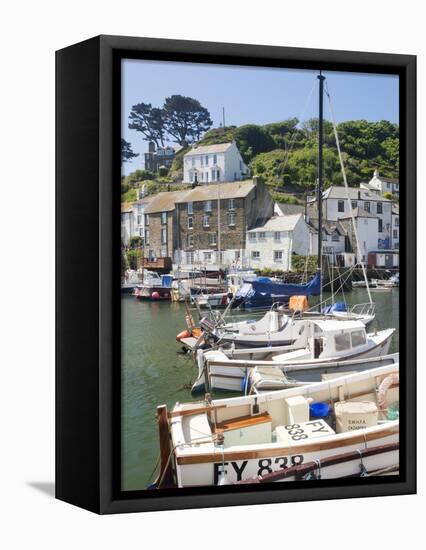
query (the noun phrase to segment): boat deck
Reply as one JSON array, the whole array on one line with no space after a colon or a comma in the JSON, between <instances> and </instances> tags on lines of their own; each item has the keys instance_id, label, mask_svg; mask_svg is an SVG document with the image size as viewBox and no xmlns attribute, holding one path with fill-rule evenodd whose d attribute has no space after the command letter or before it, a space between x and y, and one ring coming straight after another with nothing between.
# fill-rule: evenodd
<instances>
[{"instance_id":1,"label":"boat deck","mask_svg":"<svg viewBox=\"0 0 426 550\"><path fill-rule=\"evenodd\" d=\"M184 348L185 347L187 350L194 351L195 351L196 347L197 339L198 338L192 337L181 338L180 342Z\"/></svg>"}]
</instances>

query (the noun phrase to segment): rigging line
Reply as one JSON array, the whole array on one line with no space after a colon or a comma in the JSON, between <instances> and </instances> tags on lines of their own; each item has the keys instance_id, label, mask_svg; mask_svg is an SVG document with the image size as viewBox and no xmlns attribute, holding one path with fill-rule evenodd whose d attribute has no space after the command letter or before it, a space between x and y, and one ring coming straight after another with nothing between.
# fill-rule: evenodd
<instances>
[{"instance_id":1,"label":"rigging line","mask_svg":"<svg viewBox=\"0 0 426 550\"><path fill-rule=\"evenodd\" d=\"M360 261L365 281L370 304L373 303L369 286L366 272L362 257L358 234L351 202L349 195L349 188L347 180L346 172L341 151L339 139L336 126L334 112L328 87L326 82L325 91L328 101L335 139L338 152L339 160L341 167L344 183L347 195L347 200L352 223L353 225L358 254L360 257Z\"/></svg>"},{"instance_id":2,"label":"rigging line","mask_svg":"<svg viewBox=\"0 0 426 550\"><path fill-rule=\"evenodd\" d=\"M298 122L290 140L289 147L285 149L285 153L284 162L282 168L278 171L277 178L281 177L285 171L290 157L290 153L292 152L297 136L300 130L298 127L307 112L311 97L314 98L313 93L315 88L316 82L316 76L313 81L311 89L308 95L302 112L298 118Z\"/></svg>"}]
</instances>

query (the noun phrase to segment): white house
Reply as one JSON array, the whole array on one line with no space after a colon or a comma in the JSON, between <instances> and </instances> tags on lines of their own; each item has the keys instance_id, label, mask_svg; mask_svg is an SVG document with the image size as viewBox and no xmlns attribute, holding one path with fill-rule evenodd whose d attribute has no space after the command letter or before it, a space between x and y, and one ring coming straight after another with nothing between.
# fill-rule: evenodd
<instances>
[{"instance_id":1,"label":"white house","mask_svg":"<svg viewBox=\"0 0 426 550\"><path fill-rule=\"evenodd\" d=\"M238 149L235 142L228 143L200 146L194 145L190 151L184 155L183 167L184 169L183 183L196 183L201 184L215 182L230 182L244 179L250 174L247 166L244 162Z\"/></svg>"},{"instance_id":2,"label":"white house","mask_svg":"<svg viewBox=\"0 0 426 550\"><path fill-rule=\"evenodd\" d=\"M381 223L381 219L376 215L361 208L357 207L353 211L360 248L360 250L357 250L356 239L352 222L352 218L350 213L340 220L347 232L352 249L356 255L357 261L367 263L368 257L368 253L378 248L377 244L380 242L380 235L379 230Z\"/></svg>"},{"instance_id":3,"label":"white house","mask_svg":"<svg viewBox=\"0 0 426 550\"><path fill-rule=\"evenodd\" d=\"M284 216L276 216L272 218L263 225L247 232L246 251L247 261L250 267L259 269L270 268L286 271L291 270L291 254L294 252L301 255L309 255L311 244L310 230L304 219L303 215L299 213L294 215Z\"/></svg>"},{"instance_id":4,"label":"white house","mask_svg":"<svg viewBox=\"0 0 426 550\"><path fill-rule=\"evenodd\" d=\"M399 204L393 204L392 207L392 249L399 250L400 230Z\"/></svg>"},{"instance_id":5,"label":"white house","mask_svg":"<svg viewBox=\"0 0 426 550\"><path fill-rule=\"evenodd\" d=\"M145 227L145 221L144 210L151 201L151 197L146 197L131 203L123 203L121 211L121 237L122 243L126 246L130 243L130 238L135 236L144 237Z\"/></svg>"},{"instance_id":6,"label":"white house","mask_svg":"<svg viewBox=\"0 0 426 550\"><path fill-rule=\"evenodd\" d=\"M343 225L338 221L332 222L323 220L322 247L323 256L327 256L330 263L335 265L339 265L343 266L352 265L352 259L346 252L346 238L347 232ZM308 223L311 235L311 242L309 254L317 255L318 251L318 220L309 220Z\"/></svg>"},{"instance_id":7,"label":"white house","mask_svg":"<svg viewBox=\"0 0 426 550\"><path fill-rule=\"evenodd\" d=\"M329 221L335 221L345 219L350 215L350 208L353 210L358 208L377 217L379 221L377 230L378 234L376 242L371 250L382 249L390 249L392 239L391 235L392 225L392 201L366 189L356 188L349 188L347 193L346 188L342 186L330 186L323 194L323 218ZM308 203L308 212L314 210L314 216L317 217L316 208L316 199L310 199ZM350 207L347 199L349 193Z\"/></svg>"},{"instance_id":8,"label":"white house","mask_svg":"<svg viewBox=\"0 0 426 550\"><path fill-rule=\"evenodd\" d=\"M379 171L377 169L374 171L373 178L367 183L361 183L360 188L376 192L380 194L387 193L391 193L399 196L399 180L397 179L384 177L379 175Z\"/></svg>"}]
</instances>

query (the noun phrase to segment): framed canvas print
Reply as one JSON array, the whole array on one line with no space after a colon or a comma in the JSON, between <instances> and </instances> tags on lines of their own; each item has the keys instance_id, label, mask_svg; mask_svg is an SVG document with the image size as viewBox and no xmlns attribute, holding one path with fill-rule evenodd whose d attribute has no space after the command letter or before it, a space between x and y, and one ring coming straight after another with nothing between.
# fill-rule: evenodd
<instances>
[{"instance_id":1,"label":"framed canvas print","mask_svg":"<svg viewBox=\"0 0 426 550\"><path fill-rule=\"evenodd\" d=\"M99 513L108 513L401 494L416 492L416 329L415 218L416 194L416 61L414 56L102 36L57 51L57 218L56 497Z\"/></svg>"}]
</instances>

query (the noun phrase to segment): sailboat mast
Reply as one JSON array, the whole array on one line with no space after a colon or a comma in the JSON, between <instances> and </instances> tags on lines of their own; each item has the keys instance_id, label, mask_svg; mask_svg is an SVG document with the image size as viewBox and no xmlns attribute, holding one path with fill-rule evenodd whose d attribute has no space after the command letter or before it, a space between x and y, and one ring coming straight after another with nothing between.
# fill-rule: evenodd
<instances>
[{"instance_id":1,"label":"sailboat mast","mask_svg":"<svg viewBox=\"0 0 426 550\"><path fill-rule=\"evenodd\" d=\"M318 178L317 193L318 215L318 271L321 277L320 296L319 310L321 310L322 298L322 201L323 179L323 98L324 82L325 78L321 70L318 76L319 84L319 113L318 136Z\"/></svg>"}]
</instances>

